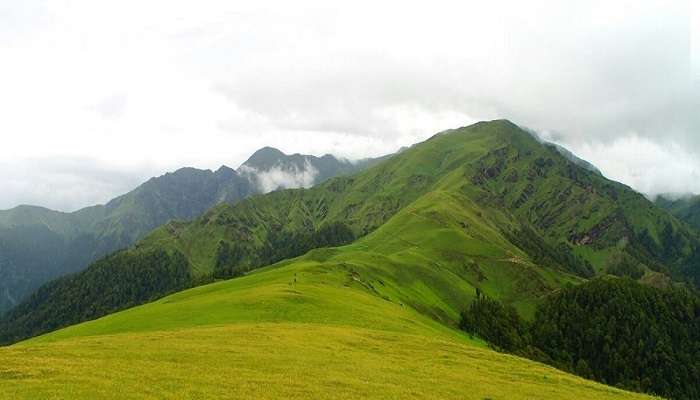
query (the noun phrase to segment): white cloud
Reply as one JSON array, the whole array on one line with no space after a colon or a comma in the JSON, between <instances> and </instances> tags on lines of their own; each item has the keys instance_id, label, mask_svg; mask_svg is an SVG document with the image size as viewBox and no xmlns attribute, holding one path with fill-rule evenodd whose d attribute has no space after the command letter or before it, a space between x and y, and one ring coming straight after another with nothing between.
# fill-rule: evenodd
<instances>
[{"instance_id":1,"label":"white cloud","mask_svg":"<svg viewBox=\"0 0 700 400\"><path fill-rule=\"evenodd\" d=\"M595 163L607 177L628 184L643 193L653 196L666 193L700 193L700 163L697 157L691 155L677 143L667 143L664 147L649 139L636 136L625 136L606 144L600 143L587 143L579 147L578 155L589 160L595 160Z\"/></svg>"},{"instance_id":2,"label":"white cloud","mask_svg":"<svg viewBox=\"0 0 700 400\"><path fill-rule=\"evenodd\" d=\"M697 2L692 3L691 17L691 46L690 48L692 61L692 65L696 88L700 85L700 6Z\"/></svg>"},{"instance_id":3,"label":"white cloud","mask_svg":"<svg viewBox=\"0 0 700 400\"><path fill-rule=\"evenodd\" d=\"M116 94L104 98L94 105L93 109L102 117L108 119L115 119L119 118L124 115L127 103L127 96L120 94Z\"/></svg>"},{"instance_id":4,"label":"white cloud","mask_svg":"<svg viewBox=\"0 0 700 400\"><path fill-rule=\"evenodd\" d=\"M280 165L274 166L267 170L261 171L255 168L243 165L237 170L247 177L250 181L257 185L261 193L268 193L280 189L303 188L309 188L314 184L319 172L307 159L301 168L295 164L286 166Z\"/></svg>"},{"instance_id":5,"label":"white cloud","mask_svg":"<svg viewBox=\"0 0 700 400\"><path fill-rule=\"evenodd\" d=\"M57 210L72 211L83 205L104 204L109 200L132 189L152 176L160 174L159 170L151 165L143 164L128 167L111 165L91 158L74 158L53 157L46 159L37 158L8 162L0 159L0 179L2 190L0 197L0 209L6 209L22 204L39 205Z\"/></svg>"}]
</instances>

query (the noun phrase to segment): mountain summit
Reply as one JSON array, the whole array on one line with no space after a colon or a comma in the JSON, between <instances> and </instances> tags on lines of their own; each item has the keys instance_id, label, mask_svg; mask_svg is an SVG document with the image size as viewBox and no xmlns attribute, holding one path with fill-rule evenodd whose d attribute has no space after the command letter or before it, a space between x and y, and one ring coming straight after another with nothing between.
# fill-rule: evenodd
<instances>
[{"instance_id":1,"label":"mountain summit","mask_svg":"<svg viewBox=\"0 0 700 400\"><path fill-rule=\"evenodd\" d=\"M266 146L253 153L242 165L261 170L268 170L289 157L278 149L272 147Z\"/></svg>"}]
</instances>

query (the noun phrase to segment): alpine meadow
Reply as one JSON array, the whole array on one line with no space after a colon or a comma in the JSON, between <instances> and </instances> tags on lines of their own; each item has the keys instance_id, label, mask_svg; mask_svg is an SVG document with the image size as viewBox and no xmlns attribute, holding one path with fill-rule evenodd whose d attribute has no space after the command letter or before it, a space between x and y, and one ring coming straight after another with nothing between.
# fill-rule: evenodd
<instances>
[{"instance_id":1,"label":"alpine meadow","mask_svg":"<svg viewBox=\"0 0 700 400\"><path fill-rule=\"evenodd\" d=\"M700 112L700 6L686 0L459 1L406 2L313 0L185 1L24 0L0 5L0 366L0 400L222 399L651 400L700 400Z\"/></svg>"}]
</instances>

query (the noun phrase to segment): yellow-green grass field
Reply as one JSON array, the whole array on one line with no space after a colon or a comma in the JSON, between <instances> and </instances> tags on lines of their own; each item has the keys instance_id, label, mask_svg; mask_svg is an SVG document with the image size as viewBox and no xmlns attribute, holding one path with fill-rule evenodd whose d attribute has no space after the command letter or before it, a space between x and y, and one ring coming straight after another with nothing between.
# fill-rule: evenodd
<instances>
[{"instance_id":1,"label":"yellow-green grass field","mask_svg":"<svg viewBox=\"0 0 700 400\"><path fill-rule=\"evenodd\" d=\"M225 326L75 338L45 344L21 345L0 351L0 387L4 398L54 398L97 399L101 398L198 399L225 398L261 399L297 398L310 399L333 398L426 399L630 399L643 397L587 381L532 362L501 354L461 341L432 336L360 328L314 324L274 323L239 323Z\"/></svg>"},{"instance_id":2,"label":"yellow-green grass field","mask_svg":"<svg viewBox=\"0 0 700 400\"><path fill-rule=\"evenodd\" d=\"M367 287L369 279L342 262L312 260L313 254L236 279L187 290L139 307L65 329L0 350L0 398L17 399L181 398L186 399L239 398L261 399L268 398L485 399L605 399L646 398L569 375L543 365L490 350L481 343L427 317L400 302L379 296ZM336 250L341 260L350 250Z\"/></svg>"}]
</instances>

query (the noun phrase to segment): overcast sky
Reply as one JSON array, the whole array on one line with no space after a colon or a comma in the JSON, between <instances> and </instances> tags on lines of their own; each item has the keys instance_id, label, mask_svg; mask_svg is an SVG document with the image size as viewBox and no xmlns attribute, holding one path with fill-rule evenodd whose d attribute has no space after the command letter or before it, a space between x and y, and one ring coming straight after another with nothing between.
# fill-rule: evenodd
<instances>
[{"instance_id":1,"label":"overcast sky","mask_svg":"<svg viewBox=\"0 0 700 400\"><path fill-rule=\"evenodd\" d=\"M234 1L0 1L0 209L27 202L67 211L106 200L129 190L148 177L184 166L215 169L222 164L236 167L256 149L269 144L286 152L331 153L350 158L380 155L424 139L441 130L466 125L482 119L506 118L538 131L598 166L606 175L646 193L700 191L700 48L699 15L687 1L487 2L359 2L251 1L247 6Z\"/></svg>"}]
</instances>

